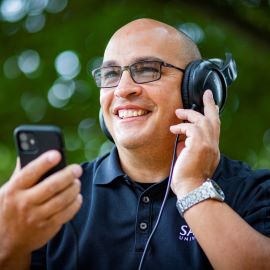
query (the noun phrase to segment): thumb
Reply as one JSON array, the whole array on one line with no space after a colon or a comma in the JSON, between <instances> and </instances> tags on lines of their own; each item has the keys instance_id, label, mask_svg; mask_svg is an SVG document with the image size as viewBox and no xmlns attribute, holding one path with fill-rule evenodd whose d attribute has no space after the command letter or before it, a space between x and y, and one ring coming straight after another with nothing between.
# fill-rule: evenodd
<instances>
[{"instance_id":1,"label":"thumb","mask_svg":"<svg viewBox=\"0 0 270 270\"><path fill-rule=\"evenodd\" d=\"M204 115L207 117L211 119L213 118L215 119L219 114L218 107L215 103L215 102L212 91L210 90L206 90L203 96L204 110Z\"/></svg>"}]
</instances>

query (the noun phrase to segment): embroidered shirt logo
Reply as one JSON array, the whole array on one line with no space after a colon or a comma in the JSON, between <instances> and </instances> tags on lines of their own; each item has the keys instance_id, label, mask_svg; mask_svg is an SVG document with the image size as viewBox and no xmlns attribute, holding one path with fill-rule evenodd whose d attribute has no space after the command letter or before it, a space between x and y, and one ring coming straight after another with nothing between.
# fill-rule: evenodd
<instances>
[{"instance_id":1,"label":"embroidered shirt logo","mask_svg":"<svg viewBox=\"0 0 270 270\"><path fill-rule=\"evenodd\" d=\"M195 237L190 228L186 225L182 225L180 231L179 236L179 240L184 241L191 242L189 241L194 241L195 239Z\"/></svg>"}]
</instances>

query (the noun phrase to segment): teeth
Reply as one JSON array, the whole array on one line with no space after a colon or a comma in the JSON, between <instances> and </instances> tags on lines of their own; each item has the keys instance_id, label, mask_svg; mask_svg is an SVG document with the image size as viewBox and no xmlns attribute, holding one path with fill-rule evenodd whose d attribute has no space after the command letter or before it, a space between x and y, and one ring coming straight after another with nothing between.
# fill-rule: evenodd
<instances>
[{"instance_id":1,"label":"teeth","mask_svg":"<svg viewBox=\"0 0 270 270\"><path fill-rule=\"evenodd\" d=\"M121 118L125 118L132 117L141 116L147 114L147 111L143 110L119 110L118 112L118 116Z\"/></svg>"}]
</instances>

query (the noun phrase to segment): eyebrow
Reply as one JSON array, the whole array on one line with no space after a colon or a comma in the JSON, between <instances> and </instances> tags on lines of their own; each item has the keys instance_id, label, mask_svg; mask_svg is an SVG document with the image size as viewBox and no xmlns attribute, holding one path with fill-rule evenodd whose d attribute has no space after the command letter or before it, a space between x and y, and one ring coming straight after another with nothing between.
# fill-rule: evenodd
<instances>
[{"instance_id":1,"label":"eyebrow","mask_svg":"<svg viewBox=\"0 0 270 270\"><path fill-rule=\"evenodd\" d=\"M144 56L142 57L138 57L134 58L130 64L130 65L137 62L146 61L155 61L164 62L161 58L150 56ZM109 60L107 61L106 61L102 63L101 67L118 66L119 66L119 63L117 61L113 60Z\"/></svg>"}]
</instances>

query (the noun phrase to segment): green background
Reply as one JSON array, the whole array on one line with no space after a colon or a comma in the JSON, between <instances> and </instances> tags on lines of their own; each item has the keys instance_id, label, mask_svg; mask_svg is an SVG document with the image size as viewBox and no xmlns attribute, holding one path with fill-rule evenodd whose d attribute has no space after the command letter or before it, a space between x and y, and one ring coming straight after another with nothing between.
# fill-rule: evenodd
<instances>
[{"instance_id":1,"label":"green background","mask_svg":"<svg viewBox=\"0 0 270 270\"><path fill-rule=\"evenodd\" d=\"M224 58L227 51L232 52L238 66L238 79L229 89L225 110L222 114L222 132L220 144L221 151L233 158L244 160L255 168L269 168L270 154L270 130L269 126L270 76L269 72L270 66L270 1L145 1L92 1L80 0L74 1L60 0L24 1L24 11L19 19L8 20L5 16L5 1L0 2L1 11L0 30L0 124L0 183L6 181L12 173L16 158L13 136L13 130L17 125L29 123L38 124L52 124L60 126L64 132L69 162L81 162L92 159L108 150L111 146L100 130L98 121L99 101L99 91L95 86L89 71L100 63L108 38L122 25L136 18L147 17L163 21L173 26L189 31L195 38L204 58ZM72 85L72 95L64 100L62 106L55 107L49 102L48 93L60 76L55 67L56 58L64 51L71 51L79 58L80 72L71 80L66 81L65 85ZM29 51L38 53L40 62L37 68L32 72L23 72L18 63L23 53ZM26 24L36 19L43 21L43 27L30 31ZM58 6L66 2L66 5L57 11L48 7ZM11 3L18 4L18 0L7 0ZM43 4L42 9L37 6Z\"/></svg>"}]
</instances>

